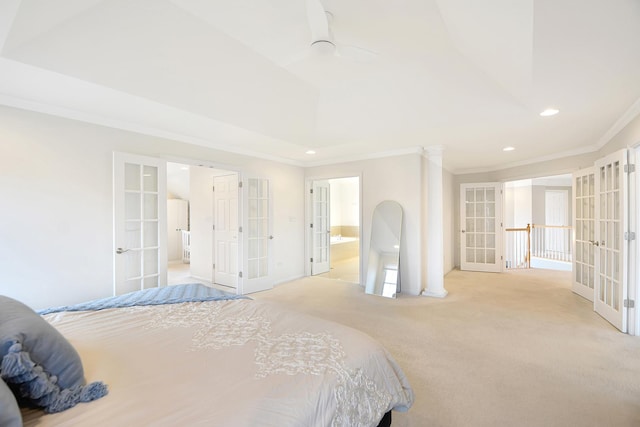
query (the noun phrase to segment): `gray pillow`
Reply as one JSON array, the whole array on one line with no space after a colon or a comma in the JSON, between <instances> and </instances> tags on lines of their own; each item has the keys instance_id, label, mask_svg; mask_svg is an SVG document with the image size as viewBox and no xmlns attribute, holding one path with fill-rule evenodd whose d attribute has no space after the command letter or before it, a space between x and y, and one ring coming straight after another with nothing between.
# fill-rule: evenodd
<instances>
[{"instance_id":1,"label":"gray pillow","mask_svg":"<svg viewBox=\"0 0 640 427\"><path fill-rule=\"evenodd\" d=\"M41 407L47 412L58 412L69 408L80 402L86 402L104 396L107 392L106 386L99 381L85 386L84 373L80 357L68 341L52 326L30 308L16 300L0 295L0 376L15 393L18 401Z\"/></svg>"},{"instance_id":2,"label":"gray pillow","mask_svg":"<svg viewBox=\"0 0 640 427\"><path fill-rule=\"evenodd\" d=\"M0 426L5 427L22 427L22 420L21 413L15 398L8 386L0 379Z\"/></svg>"}]
</instances>

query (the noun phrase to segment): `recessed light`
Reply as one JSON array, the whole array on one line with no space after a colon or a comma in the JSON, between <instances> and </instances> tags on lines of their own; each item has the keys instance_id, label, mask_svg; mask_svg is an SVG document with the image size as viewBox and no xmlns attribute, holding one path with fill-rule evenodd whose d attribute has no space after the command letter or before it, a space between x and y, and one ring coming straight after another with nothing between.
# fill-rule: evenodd
<instances>
[{"instance_id":1,"label":"recessed light","mask_svg":"<svg viewBox=\"0 0 640 427\"><path fill-rule=\"evenodd\" d=\"M504 146L503 151L505 151L506 152L515 150L515 147L509 146L505 147Z\"/></svg>"},{"instance_id":2,"label":"recessed light","mask_svg":"<svg viewBox=\"0 0 640 427\"><path fill-rule=\"evenodd\" d=\"M547 117L555 115L559 113L559 110L554 108L548 108L546 109L540 113L540 116Z\"/></svg>"},{"instance_id":3,"label":"recessed light","mask_svg":"<svg viewBox=\"0 0 640 427\"><path fill-rule=\"evenodd\" d=\"M308 150L307 149L306 154L311 155L316 154L316 151L314 150Z\"/></svg>"}]
</instances>

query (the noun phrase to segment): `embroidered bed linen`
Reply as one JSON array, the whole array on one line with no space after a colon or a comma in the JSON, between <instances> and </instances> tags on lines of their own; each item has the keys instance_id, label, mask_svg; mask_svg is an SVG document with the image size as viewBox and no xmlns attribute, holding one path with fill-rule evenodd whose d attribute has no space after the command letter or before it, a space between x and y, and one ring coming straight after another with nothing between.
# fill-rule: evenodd
<instances>
[{"instance_id":1,"label":"embroidered bed linen","mask_svg":"<svg viewBox=\"0 0 640 427\"><path fill-rule=\"evenodd\" d=\"M154 425L280 426L375 426L384 413L392 409L403 411L412 405L413 393L403 373L383 347L363 333L332 322L285 310L272 302L241 300L196 302L49 314L44 317L69 339L81 355L87 376L99 378L109 384L110 392L106 397L86 405L80 405L63 413L46 415L30 410L23 414L25 426L52 426L68 423L97 426Z\"/></svg>"}]
</instances>

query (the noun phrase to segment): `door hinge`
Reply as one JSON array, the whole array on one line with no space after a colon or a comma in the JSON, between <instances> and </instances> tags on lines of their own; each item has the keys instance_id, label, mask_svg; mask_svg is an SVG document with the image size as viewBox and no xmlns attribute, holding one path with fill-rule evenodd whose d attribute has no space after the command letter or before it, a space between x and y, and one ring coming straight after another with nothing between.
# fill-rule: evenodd
<instances>
[{"instance_id":1,"label":"door hinge","mask_svg":"<svg viewBox=\"0 0 640 427\"><path fill-rule=\"evenodd\" d=\"M635 172L635 164L625 164L624 167L624 172L626 173L630 173Z\"/></svg>"},{"instance_id":2,"label":"door hinge","mask_svg":"<svg viewBox=\"0 0 640 427\"><path fill-rule=\"evenodd\" d=\"M241 188L243 188L243 182L241 181L238 182L238 187Z\"/></svg>"},{"instance_id":3,"label":"door hinge","mask_svg":"<svg viewBox=\"0 0 640 427\"><path fill-rule=\"evenodd\" d=\"M212 186L212 191L215 192L215 186Z\"/></svg>"},{"instance_id":4,"label":"door hinge","mask_svg":"<svg viewBox=\"0 0 640 427\"><path fill-rule=\"evenodd\" d=\"M310 258L310 262L313 263L313 258Z\"/></svg>"},{"instance_id":5,"label":"door hinge","mask_svg":"<svg viewBox=\"0 0 640 427\"><path fill-rule=\"evenodd\" d=\"M313 194L313 188L310 189L310 194Z\"/></svg>"},{"instance_id":6,"label":"door hinge","mask_svg":"<svg viewBox=\"0 0 640 427\"><path fill-rule=\"evenodd\" d=\"M215 225L216 224L212 225L212 230L216 231L215 230Z\"/></svg>"},{"instance_id":7,"label":"door hinge","mask_svg":"<svg viewBox=\"0 0 640 427\"><path fill-rule=\"evenodd\" d=\"M213 265L213 269L215 270L216 266L215 262Z\"/></svg>"},{"instance_id":8,"label":"door hinge","mask_svg":"<svg viewBox=\"0 0 640 427\"><path fill-rule=\"evenodd\" d=\"M242 233L243 232L242 227L241 225L238 229L238 232Z\"/></svg>"},{"instance_id":9,"label":"door hinge","mask_svg":"<svg viewBox=\"0 0 640 427\"><path fill-rule=\"evenodd\" d=\"M241 278L243 277L242 273L240 270L238 273L238 277Z\"/></svg>"},{"instance_id":10,"label":"door hinge","mask_svg":"<svg viewBox=\"0 0 640 427\"><path fill-rule=\"evenodd\" d=\"M635 306L635 301L633 300L625 299L623 302L624 309L625 308L634 308Z\"/></svg>"},{"instance_id":11,"label":"door hinge","mask_svg":"<svg viewBox=\"0 0 640 427\"><path fill-rule=\"evenodd\" d=\"M313 223L310 223L310 228L313 228Z\"/></svg>"},{"instance_id":12,"label":"door hinge","mask_svg":"<svg viewBox=\"0 0 640 427\"><path fill-rule=\"evenodd\" d=\"M631 241L636 239L636 235L635 232L625 232L624 235L624 240Z\"/></svg>"}]
</instances>

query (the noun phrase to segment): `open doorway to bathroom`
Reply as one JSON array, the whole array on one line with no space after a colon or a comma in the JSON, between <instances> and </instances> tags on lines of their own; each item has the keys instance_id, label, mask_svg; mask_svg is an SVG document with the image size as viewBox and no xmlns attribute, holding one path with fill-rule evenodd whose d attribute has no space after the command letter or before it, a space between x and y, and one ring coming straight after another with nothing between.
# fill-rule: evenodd
<instances>
[{"instance_id":1,"label":"open doorway to bathroom","mask_svg":"<svg viewBox=\"0 0 640 427\"><path fill-rule=\"evenodd\" d=\"M311 227L310 235L313 248L312 253L316 262L312 262L312 275L340 280L352 283L360 283L360 186L359 177L344 177L312 182L312 186L316 193L312 195L312 213L315 230ZM317 260L326 260L326 263L318 263Z\"/></svg>"}]
</instances>

